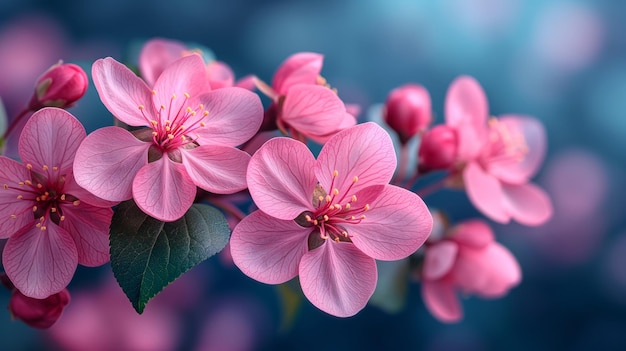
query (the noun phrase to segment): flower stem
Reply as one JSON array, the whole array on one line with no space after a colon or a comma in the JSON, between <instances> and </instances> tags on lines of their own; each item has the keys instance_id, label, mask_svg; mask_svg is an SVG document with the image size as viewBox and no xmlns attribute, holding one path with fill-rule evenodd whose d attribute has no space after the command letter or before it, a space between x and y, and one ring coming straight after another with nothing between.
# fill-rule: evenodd
<instances>
[{"instance_id":1,"label":"flower stem","mask_svg":"<svg viewBox=\"0 0 626 351\"><path fill-rule=\"evenodd\" d=\"M3 140L6 140L21 121L31 110L29 108L25 108L13 119L4 133L2 137Z\"/></svg>"},{"instance_id":2,"label":"flower stem","mask_svg":"<svg viewBox=\"0 0 626 351\"><path fill-rule=\"evenodd\" d=\"M420 189L415 191L416 194L422 198L424 198L439 190L440 190L445 187L446 183L448 177L444 177Z\"/></svg>"},{"instance_id":3,"label":"flower stem","mask_svg":"<svg viewBox=\"0 0 626 351\"><path fill-rule=\"evenodd\" d=\"M401 186L403 182L407 168L408 162L408 148L404 143L400 148L399 163L397 171L392 180L392 183Z\"/></svg>"}]
</instances>

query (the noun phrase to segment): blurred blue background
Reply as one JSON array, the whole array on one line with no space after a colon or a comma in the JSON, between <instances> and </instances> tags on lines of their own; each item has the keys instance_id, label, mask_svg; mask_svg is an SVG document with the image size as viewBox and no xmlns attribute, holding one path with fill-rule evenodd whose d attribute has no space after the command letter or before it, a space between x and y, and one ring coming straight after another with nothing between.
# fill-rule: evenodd
<instances>
[{"instance_id":1,"label":"blurred blue background","mask_svg":"<svg viewBox=\"0 0 626 351\"><path fill-rule=\"evenodd\" d=\"M437 322L424 308L417 283L410 285L405 309L393 315L371 305L350 320L331 317L304 302L290 327L283 326L277 288L255 282L214 257L171 287L138 318L117 288L109 291L119 299L112 302L98 291L112 284L108 265L100 269L80 269L71 289L73 301L64 317L82 307L84 334L90 336L88 323L100 329L100 338L130 338L140 333L159 345L147 349L214 350L398 350L555 350L626 350L626 229L624 180L626 169L626 2L615 0L584 1L508 0L448 0L296 1L92 0L88 1L4 0L0 2L0 96L12 116L29 100L36 77L59 59L81 65L89 72L92 61L108 55L131 64L142 41L156 36L191 42L210 48L218 59L231 65L238 77L251 73L268 82L283 59L297 51L313 51L325 54L323 74L346 102L361 103L364 118L369 108L384 101L389 90L410 81L424 85L431 94L437 124L442 122L443 102L448 84L459 74L473 75L484 85L493 115L511 112L532 115L546 124L550 146L545 164L536 181L554 197L556 218L544 227L495 226L499 239L517 256L523 271L523 283L500 300L464 299L465 319L451 326ZM0 350L63 349L60 333L38 332L10 319L7 311L0 319ZM110 124L110 116L99 101L92 84L87 95L72 111L90 130ZM428 200L458 220L476 215L463 194L447 192ZM8 292L0 292L0 306L7 306Z\"/></svg>"}]
</instances>

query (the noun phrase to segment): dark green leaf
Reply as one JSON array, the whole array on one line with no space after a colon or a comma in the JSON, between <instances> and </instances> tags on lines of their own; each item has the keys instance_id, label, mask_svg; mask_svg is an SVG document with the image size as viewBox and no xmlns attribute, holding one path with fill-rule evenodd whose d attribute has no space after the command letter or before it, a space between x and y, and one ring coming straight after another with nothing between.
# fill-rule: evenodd
<instances>
[{"instance_id":1,"label":"dark green leaf","mask_svg":"<svg viewBox=\"0 0 626 351\"><path fill-rule=\"evenodd\" d=\"M208 205L194 204L182 218L173 222L163 222L146 215L131 200L120 204L116 209L111 223L110 240L111 266L116 279L138 313L142 313L148 301L182 274L224 248L228 241L230 232L227 221L218 210Z\"/></svg>"}]
</instances>

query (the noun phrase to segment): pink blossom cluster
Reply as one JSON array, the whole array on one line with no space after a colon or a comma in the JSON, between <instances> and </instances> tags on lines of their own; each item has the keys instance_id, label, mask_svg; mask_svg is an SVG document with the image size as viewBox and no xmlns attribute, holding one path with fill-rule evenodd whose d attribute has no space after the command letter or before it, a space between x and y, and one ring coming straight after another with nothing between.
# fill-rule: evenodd
<instances>
[{"instance_id":1,"label":"pink blossom cluster","mask_svg":"<svg viewBox=\"0 0 626 351\"><path fill-rule=\"evenodd\" d=\"M543 161L546 145L545 131L538 119L515 115L490 117L485 92L474 78L463 76L451 83L445 102L445 124L432 127L431 100L426 88L412 83L396 88L389 95L383 113L385 124L398 135L399 147L383 127L373 122L357 123L358 107L345 103L322 75L323 55L315 53L297 53L287 58L278 68L269 85L255 75L236 80L232 68L220 61L205 61L201 52L180 42L154 38L145 44L139 56L139 76L111 56L94 61L90 74L100 99L117 122L87 135L79 120L66 110L84 95L89 78L77 65L59 63L43 74L26 109L10 123L2 138L3 142L21 120L28 119L19 136L19 161L0 156L0 215L0 238L7 239L1 259L13 293L12 312L24 320L43 305L28 302L64 295L78 265L98 266L110 261L108 234L115 204L132 199L145 214L165 223L181 219L195 202L213 202L231 217L233 227L229 250L233 262L245 275L266 284L281 284L297 278L303 294L318 309L340 318L355 315L368 304L379 282L376 261L411 260L418 262L409 276L420 278L425 303L434 316L443 321L458 321L462 315L456 292L492 298L501 296L521 281L520 268L512 254L497 242L486 220L472 219L450 225L435 221L423 198L427 192L415 188L415 182L433 174L444 174L437 184L466 191L471 203L488 218L499 223L543 224L553 215L550 200L544 191L530 182ZM398 162L396 152L406 156L409 141L419 137L418 165L411 170L402 156ZM52 325L69 300L69 295L44 314L42 327ZM248 213L229 203L229 194L248 197L256 208ZM265 131L279 130L283 136L259 139ZM407 182L398 169L408 171L413 178ZM265 109L256 88L269 100ZM322 145L317 156L308 146Z\"/></svg>"}]
</instances>

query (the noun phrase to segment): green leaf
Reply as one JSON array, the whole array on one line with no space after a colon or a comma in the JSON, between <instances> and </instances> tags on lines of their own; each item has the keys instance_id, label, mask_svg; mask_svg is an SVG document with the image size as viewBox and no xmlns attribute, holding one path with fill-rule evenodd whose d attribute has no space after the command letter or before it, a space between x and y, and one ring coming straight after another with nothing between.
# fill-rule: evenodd
<instances>
[{"instance_id":1,"label":"green leaf","mask_svg":"<svg viewBox=\"0 0 626 351\"><path fill-rule=\"evenodd\" d=\"M223 249L229 240L230 232L226 219L218 210L208 205L194 204L182 218L173 222L163 222L144 214L132 200L121 203L115 210L110 230L110 249L112 270L120 286L129 299L136 311L141 314L149 300L185 272Z\"/></svg>"}]
</instances>

